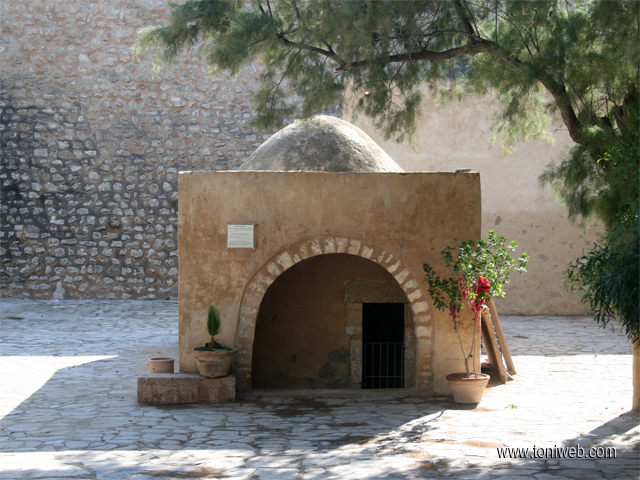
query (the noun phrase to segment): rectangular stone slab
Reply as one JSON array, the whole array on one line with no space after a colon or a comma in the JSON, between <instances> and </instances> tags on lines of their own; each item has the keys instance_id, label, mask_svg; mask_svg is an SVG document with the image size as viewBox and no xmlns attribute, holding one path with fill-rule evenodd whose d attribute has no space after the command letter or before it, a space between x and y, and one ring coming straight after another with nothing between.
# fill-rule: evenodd
<instances>
[{"instance_id":1,"label":"rectangular stone slab","mask_svg":"<svg viewBox=\"0 0 640 480\"><path fill-rule=\"evenodd\" d=\"M138 377L137 388L137 399L140 404L178 404L201 403L215 403L231 401L235 401L236 387L236 380L234 375L211 379L202 377L198 374L186 373L176 374L151 374Z\"/></svg>"}]
</instances>

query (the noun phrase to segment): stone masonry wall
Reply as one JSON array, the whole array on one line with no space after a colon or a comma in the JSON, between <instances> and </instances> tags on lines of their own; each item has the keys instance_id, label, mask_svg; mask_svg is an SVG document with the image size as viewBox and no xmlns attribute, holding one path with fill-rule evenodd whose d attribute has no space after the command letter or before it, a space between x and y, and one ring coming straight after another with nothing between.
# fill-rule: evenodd
<instances>
[{"instance_id":1,"label":"stone masonry wall","mask_svg":"<svg viewBox=\"0 0 640 480\"><path fill-rule=\"evenodd\" d=\"M249 95L258 82L258 68L251 66L242 70L237 78L211 77L195 51L174 67L154 71L151 56L133 57L130 50L139 28L167 17L169 10L165 1L147 0L66 1L58 0L5 1L0 4L0 156L1 214L0 252L2 259L0 270L2 296L18 298L165 298L177 297L177 174L179 170L236 169L269 134L253 131L247 123L251 116Z\"/></svg>"}]
</instances>

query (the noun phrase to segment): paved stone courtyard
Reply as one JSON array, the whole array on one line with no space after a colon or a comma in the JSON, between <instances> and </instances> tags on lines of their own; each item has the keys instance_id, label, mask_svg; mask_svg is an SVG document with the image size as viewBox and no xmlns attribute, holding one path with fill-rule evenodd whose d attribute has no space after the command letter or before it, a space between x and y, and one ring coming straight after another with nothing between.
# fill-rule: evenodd
<instances>
[{"instance_id":1,"label":"paved stone courtyard","mask_svg":"<svg viewBox=\"0 0 640 480\"><path fill-rule=\"evenodd\" d=\"M588 317L502 317L518 374L513 382L490 387L478 408L458 406L445 396L366 394L263 394L224 405L143 406L136 403L136 376L148 372L147 359L157 356L177 356L177 301L47 301L1 300L0 479L58 479L141 480L186 478L281 479L370 479L431 478L555 480L564 479L638 479L640 472L640 430L638 413L631 411L631 345L622 335L598 328ZM532 449L577 447L588 451L610 447L616 448L616 459L533 458ZM499 447L528 448L528 458L500 458Z\"/></svg>"}]
</instances>

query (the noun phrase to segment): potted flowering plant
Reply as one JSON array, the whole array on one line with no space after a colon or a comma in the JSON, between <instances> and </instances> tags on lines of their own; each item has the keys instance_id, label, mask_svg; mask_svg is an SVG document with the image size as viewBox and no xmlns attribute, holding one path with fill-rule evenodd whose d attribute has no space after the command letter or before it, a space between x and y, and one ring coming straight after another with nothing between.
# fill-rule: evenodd
<instances>
[{"instance_id":1,"label":"potted flowering plant","mask_svg":"<svg viewBox=\"0 0 640 480\"><path fill-rule=\"evenodd\" d=\"M227 375L231 366L236 350L222 345L214 339L220 333L222 325L220 312L213 304L208 309L207 324L207 329L211 340L202 347L196 347L193 351L200 375L207 378L214 378L223 377Z\"/></svg>"},{"instance_id":2,"label":"potted flowering plant","mask_svg":"<svg viewBox=\"0 0 640 480\"><path fill-rule=\"evenodd\" d=\"M509 280L511 269L519 273L526 271L528 255L524 252L517 261L509 254L518 247L515 241L508 243L505 237L498 237L494 231L490 231L487 240L469 240L461 243L457 249L457 256L454 247L448 247L441 252L445 266L449 272L448 276L439 277L429 264L424 263L425 279L429 286L429 292L435 307L442 311L447 311L452 319L453 325L458 337L465 364L465 373L448 374L447 378L454 394L455 401L459 403L479 403L489 379L488 375L477 373L474 361L471 369L470 364L476 345L476 333L480 321L482 309L490 297L504 297L505 293L503 287ZM472 341L469 350L465 346L460 331L462 320L460 314L465 304L469 306L474 324ZM468 394L463 392L471 390Z\"/></svg>"}]
</instances>

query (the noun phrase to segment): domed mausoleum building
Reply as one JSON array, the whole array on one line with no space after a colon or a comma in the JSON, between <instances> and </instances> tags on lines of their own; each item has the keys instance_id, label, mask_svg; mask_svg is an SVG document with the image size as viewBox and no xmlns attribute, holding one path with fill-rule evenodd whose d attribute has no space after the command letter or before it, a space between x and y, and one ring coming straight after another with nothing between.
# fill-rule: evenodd
<instances>
[{"instance_id":1,"label":"domed mausoleum building","mask_svg":"<svg viewBox=\"0 0 640 480\"><path fill-rule=\"evenodd\" d=\"M209 304L217 305L224 319L220 342L237 348L234 370L238 390L281 388L316 388L353 389L400 388L449 394L445 375L465 370L451 318L432 307L423 278L422 263L440 264L440 251L465 239L480 237L480 181L478 173L430 172L407 173L359 128L334 117L321 116L296 122L270 137L239 170L181 172L179 178L179 261L180 371L198 371L191 350L207 342L206 315ZM463 334L470 338L471 325Z\"/></svg>"}]
</instances>

